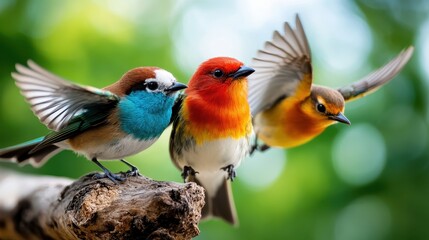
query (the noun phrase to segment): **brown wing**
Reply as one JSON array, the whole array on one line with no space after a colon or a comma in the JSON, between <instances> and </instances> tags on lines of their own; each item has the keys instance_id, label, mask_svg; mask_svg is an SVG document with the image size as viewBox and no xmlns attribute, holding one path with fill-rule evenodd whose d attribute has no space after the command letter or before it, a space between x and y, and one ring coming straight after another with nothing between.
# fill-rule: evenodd
<instances>
[{"instance_id":1,"label":"brown wing","mask_svg":"<svg viewBox=\"0 0 429 240\"><path fill-rule=\"evenodd\" d=\"M338 90L343 96L346 101L351 101L360 98L373 92L394 78L410 59L412 55L414 48L411 46L406 49L402 51L399 55L382 67L371 73L365 77L357 81L352 84L338 89Z\"/></svg>"},{"instance_id":2,"label":"brown wing","mask_svg":"<svg viewBox=\"0 0 429 240\"><path fill-rule=\"evenodd\" d=\"M294 30L286 21L284 24L284 35L275 30L271 41L267 41L263 49L258 51L256 56L253 60L252 66L256 72L248 77L249 87L249 102L253 116L262 111L272 106L282 98L298 94L303 95L303 98L309 95L312 81L311 74L311 54L309 45L302 25L298 15L296 17L296 27Z\"/></svg>"}]
</instances>

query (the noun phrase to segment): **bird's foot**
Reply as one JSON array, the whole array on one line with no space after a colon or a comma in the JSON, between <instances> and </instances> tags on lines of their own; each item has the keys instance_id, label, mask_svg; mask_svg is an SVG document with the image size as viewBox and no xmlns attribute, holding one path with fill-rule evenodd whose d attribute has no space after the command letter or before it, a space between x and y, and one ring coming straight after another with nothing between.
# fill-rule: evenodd
<instances>
[{"instance_id":1,"label":"bird's foot","mask_svg":"<svg viewBox=\"0 0 429 240\"><path fill-rule=\"evenodd\" d=\"M98 174L94 175L94 178L97 179L104 178L106 177L110 179L113 183L117 184L120 182L126 181L125 180L125 178L123 178L117 174L114 174L111 172L106 168L95 158L94 158L91 160L103 170L104 174Z\"/></svg>"},{"instance_id":2,"label":"bird's foot","mask_svg":"<svg viewBox=\"0 0 429 240\"><path fill-rule=\"evenodd\" d=\"M93 176L94 179L99 179L106 178L106 177L110 179L114 184L119 184L119 182L121 182L125 181L125 178L122 178L119 174L115 174L109 171L104 171L104 173L98 173Z\"/></svg>"},{"instance_id":3,"label":"bird's foot","mask_svg":"<svg viewBox=\"0 0 429 240\"><path fill-rule=\"evenodd\" d=\"M270 149L270 146L269 146L265 144L261 145L258 147L258 149L261 153L262 152L266 151L266 150Z\"/></svg>"},{"instance_id":4,"label":"bird's foot","mask_svg":"<svg viewBox=\"0 0 429 240\"><path fill-rule=\"evenodd\" d=\"M258 136L256 133L255 137L253 145L252 143L251 145L249 153L250 156L253 156L251 155L255 152L254 151L258 149Z\"/></svg>"},{"instance_id":5,"label":"bird's foot","mask_svg":"<svg viewBox=\"0 0 429 240\"><path fill-rule=\"evenodd\" d=\"M135 176L133 177L141 176L139 172L138 168L124 160L125 159L120 159L121 163L122 162L131 168L131 169L126 172L126 176Z\"/></svg>"},{"instance_id":6,"label":"bird's foot","mask_svg":"<svg viewBox=\"0 0 429 240\"><path fill-rule=\"evenodd\" d=\"M265 144L261 145L255 144L251 146L249 152L249 154L251 157L256 150L262 152L263 152L269 149L271 147Z\"/></svg>"},{"instance_id":7,"label":"bird's foot","mask_svg":"<svg viewBox=\"0 0 429 240\"><path fill-rule=\"evenodd\" d=\"M254 151L258 149L258 145L253 145L250 147L249 154L251 156L252 156L254 152Z\"/></svg>"},{"instance_id":8,"label":"bird's foot","mask_svg":"<svg viewBox=\"0 0 429 240\"><path fill-rule=\"evenodd\" d=\"M220 169L226 171L228 175L227 178L227 180L230 179L232 183L232 180L233 182L236 176L236 173L234 169L234 165L231 164L227 166Z\"/></svg>"},{"instance_id":9,"label":"bird's foot","mask_svg":"<svg viewBox=\"0 0 429 240\"><path fill-rule=\"evenodd\" d=\"M133 167L125 173L127 176L132 176L137 177L142 175L140 174L138 169L135 167Z\"/></svg>"},{"instance_id":10,"label":"bird's foot","mask_svg":"<svg viewBox=\"0 0 429 240\"><path fill-rule=\"evenodd\" d=\"M190 177L194 177L198 172L194 170L191 166L184 166L183 171L181 175L185 183L189 176Z\"/></svg>"}]
</instances>

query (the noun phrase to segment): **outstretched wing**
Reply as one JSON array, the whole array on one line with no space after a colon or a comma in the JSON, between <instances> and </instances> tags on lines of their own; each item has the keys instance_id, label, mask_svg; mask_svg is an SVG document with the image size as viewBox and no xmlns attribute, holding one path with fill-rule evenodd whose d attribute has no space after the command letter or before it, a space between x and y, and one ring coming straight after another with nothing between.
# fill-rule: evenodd
<instances>
[{"instance_id":1,"label":"outstretched wing","mask_svg":"<svg viewBox=\"0 0 429 240\"><path fill-rule=\"evenodd\" d=\"M92 111L91 116L105 110L107 106L115 105L119 101L119 97L110 92L95 88L79 86L69 82L51 73L37 65L33 61L28 60L28 68L19 64L16 65L17 72L12 73L12 77L16 80L17 85L26 99L30 104L33 111L38 118L43 123L51 130L58 131L66 127L72 119L90 110Z\"/></svg>"},{"instance_id":2,"label":"outstretched wing","mask_svg":"<svg viewBox=\"0 0 429 240\"><path fill-rule=\"evenodd\" d=\"M343 96L346 101L354 100L369 94L375 91L383 85L393 79L405 65L411 57L413 53L414 48L411 46L406 49L402 51L399 55L382 67L376 70L365 77L357 81L352 84L338 89L338 90Z\"/></svg>"},{"instance_id":3,"label":"outstretched wing","mask_svg":"<svg viewBox=\"0 0 429 240\"><path fill-rule=\"evenodd\" d=\"M281 34L277 31L274 32L272 40L265 43L264 49L257 52L257 56L253 60L252 66L256 72L248 77L249 87L249 102L252 114L254 116L261 111L271 107L281 99L292 96L296 96L300 98L306 98L310 93L312 80L311 59L311 54L309 45L302 25L298 15L296 17L296 27L294 30L286 21L284 25L284 34Z\"/></svg>"}]
</instances>

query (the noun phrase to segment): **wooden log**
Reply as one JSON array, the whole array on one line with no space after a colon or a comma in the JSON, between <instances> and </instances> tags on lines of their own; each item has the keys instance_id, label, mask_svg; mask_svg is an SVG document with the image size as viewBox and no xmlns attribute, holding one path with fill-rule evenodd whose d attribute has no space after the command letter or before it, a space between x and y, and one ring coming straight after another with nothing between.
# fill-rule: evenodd
<instances>
[{"instance_id":1,"label":"wooden log","mask_svg":"<svg viewBox=\"0 0 429 240\"><path fill-rule=\"evenodd\" d=\"M74 182L69 179L54 177L44 177L24 175L11 172L0 171L0 239L191 239L199 234L198 224L201 217L201 210L204 205L204 189L194 183L181 183L157 181L141 176L136 177L131 176L125 181L119 184L114 184L108 178L96 179L93 174L86 175Z\"/></svg>"}]
</instances>

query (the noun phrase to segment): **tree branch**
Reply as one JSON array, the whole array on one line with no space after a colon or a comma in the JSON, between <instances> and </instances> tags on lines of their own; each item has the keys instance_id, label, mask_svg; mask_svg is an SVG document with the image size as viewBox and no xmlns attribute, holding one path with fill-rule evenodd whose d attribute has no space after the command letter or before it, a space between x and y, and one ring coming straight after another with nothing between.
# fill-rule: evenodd
<instances>
[{"instance_id":1,"label":"tree branch","mask_svg":"<svg viewBox=\"0 0 429 240\"><path fill-rule=\"evenodd\" d=\"M199 234L198 223L201 216L201 210L204 205L204 192L203 188L193 183L179 184L181 183L155 181L145 177L130 177L124 182L120 184L114 184L108 179L94 179L91 173L74 182L65 178L28 176L15 173L0 171L0 239L191 239Z\"/></svg>"}]
</instances>

